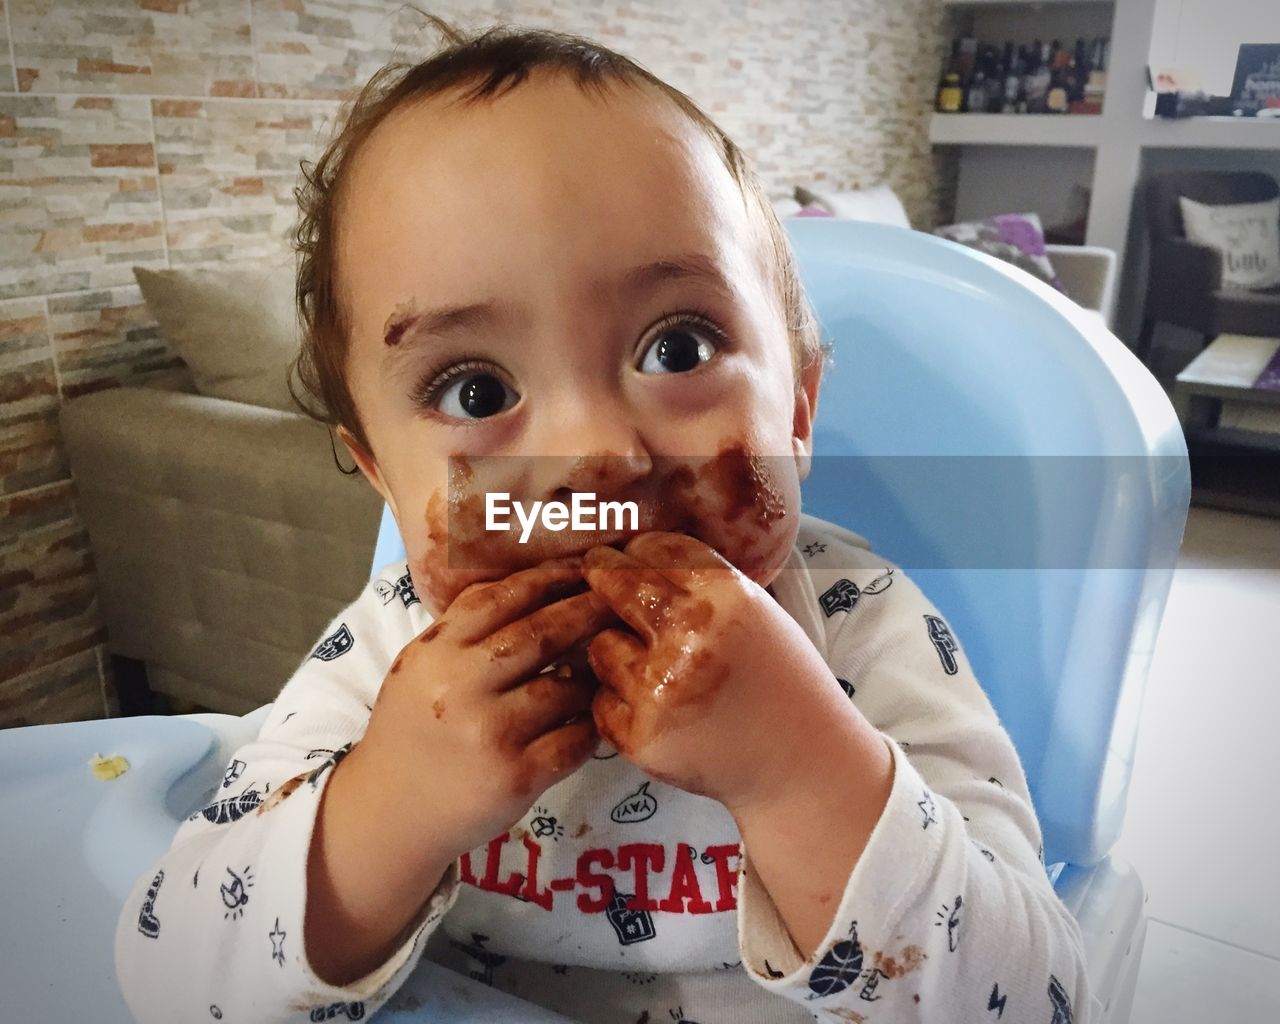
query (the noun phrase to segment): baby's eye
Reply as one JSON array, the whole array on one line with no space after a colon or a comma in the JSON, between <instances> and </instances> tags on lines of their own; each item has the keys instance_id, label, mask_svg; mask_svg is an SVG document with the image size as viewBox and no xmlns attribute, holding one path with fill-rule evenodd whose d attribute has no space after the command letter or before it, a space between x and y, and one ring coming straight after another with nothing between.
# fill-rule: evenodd
<instances>
[{"instance_id":1,"label":"baby's eye","mask_svg":"<svg viewBox=\"0 0 1280 1024\"><path fill-rule=\"evenodd\" d=\"M684 373L711 359L717 350L717 345L710 339L716 337L714 332L686 319L667 327L660 327L654 340L645 351L639 369L644 373Z\"/></svg>"},{"instance_id":2,"label":"baby's eye","mask_svg":"<svg viewBox=\"0 0 1280 1024\"><path fill-rule=\"evenodd\" d=\"M514 405L519 396L493 373L478 372L457 377L438 390L434 400L436 409L446 416L462 419L481 419L495 415Z\"/></svg>"}]
</instances>

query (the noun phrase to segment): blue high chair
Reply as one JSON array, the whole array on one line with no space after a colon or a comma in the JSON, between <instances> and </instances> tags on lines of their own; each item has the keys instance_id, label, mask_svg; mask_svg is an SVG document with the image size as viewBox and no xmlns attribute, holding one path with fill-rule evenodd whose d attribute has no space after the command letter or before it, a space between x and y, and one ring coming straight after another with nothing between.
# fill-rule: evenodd
<instances>
[{"instance_id":1,"label":"blue high chair","mask_svg":"<svg viewBox=\"0 0 1280 1024\"><path fill-rule=\"evenodd\" d=\"M870 223L808 218L785 221L808 296L834 349L819 395L812 472L802 488L805 511L852 529L910 575L945 616L1020 755L1044 836L1043 858L1056 891L1079 921L1087 948L1092 988L1113 1024L1128 1021L1146 927L1143 886L1132 867L1108 855L1121 832L1145 680L1187 516L1191 486L1184 435L1166 395L1148 371L1093 313L1005 263L923 233ZM385 506L373 561L374 571L406 555L395 521Z\"/></svg>"},{"instance_id":2,"label":"blue high chair","mask_svg":"<svg viewBox=\"0 0 1280 1024\"><path fill-rule=\"evenodd\" d=\"M955 244L898 228L848 221L786 220L804 282L835 353L820 391L813 470L804 487L805 510L854 530L912 577L944 614L1020 754L1044 833L1044 861L1056 890L1082 927L1092 988L1110 1024L1127 1022L1145 931L1143 886L1134 870L1108 854L1121 830L1146 675L1186 518L1191 486L1186 450L1175 413L1153 377L1098 319L1023 272ZM134 881L164 852L181 821L212 795L234 750L255 736L270 705L241 718L219 714L110 720L0 731L0 819L10 825L0 857L6 903L0 969L5 1012L23 1020L130 1021L115 983L110 939L124 898ZM429 986L421 1009L382 1014L386 1020L531 1023L563 1019L450 973L448 985ZM376 571L405 556L395 521L385 508L371 567ZM128 756L131 771L109 784L91 778L84 762L96 752Z\"/></svg>"}]
</instances>

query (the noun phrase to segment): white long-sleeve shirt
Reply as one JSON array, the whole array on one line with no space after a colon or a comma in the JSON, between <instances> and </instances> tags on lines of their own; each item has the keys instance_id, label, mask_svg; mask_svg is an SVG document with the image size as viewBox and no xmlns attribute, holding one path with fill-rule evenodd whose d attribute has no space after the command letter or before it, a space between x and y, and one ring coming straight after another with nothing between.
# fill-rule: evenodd
<instances>
[{"instance_id":1,"label":"white long-sleeve shirt","mask_svg":"<svg viewBox=\"0 0 1280 1024\"><path fill-rule=\"evenodd\" d=\"M734 821L721 804L652 779L604 743L578 772L547 790L513 828L454 862L387 962L347 987L328 985L313 972L303 946L307 856L317 809L334 762L363 735L378 689L400 649L430 625L403 559L385 567L337 617L283 688L257 738L236 752L213 802L181 825L168 852L138 880L119 919L115 942L120 985L139 1022L289 1022L366 1017L386 1003L413 1006L414 969L424 957L583 1022L780 1024L806 1021L1097 1024L1101 1007L1090 995L1079 928L1053 890L1042 862L1041 834L1019 758L944 618L900 568L871 551L863 537L803 515L797 544L770 591L827 660L833 680L882 735L893 759L894 779L887 805L848 881L827 933L811 958L801 956L744 851Z\"/></svg>"}]
</instances>

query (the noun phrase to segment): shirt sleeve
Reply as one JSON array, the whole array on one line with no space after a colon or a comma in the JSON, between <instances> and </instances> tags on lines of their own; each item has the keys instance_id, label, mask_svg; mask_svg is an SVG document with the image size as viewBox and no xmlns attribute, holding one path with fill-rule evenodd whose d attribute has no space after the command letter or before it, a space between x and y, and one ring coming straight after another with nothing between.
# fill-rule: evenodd
<instances>
[{"instance_id":1,"label":"shirt sleeve","mask_svg":"<svg viewBox=\"0 0 1280 1024\"><path fill-rule=\"evenodd\" d=\"M237 750L209 804L181 824L168 851L137 880L117 921L114 944L118 980L127 1005L139 1023L220 1021L291 1022L368 1017L393 995L421 959L426 938L456 901L459 879L455 863L400 937L398 947L381 966L343 988L319 979L305 955L303 927L307 901L307 860L318 807L334 767L363 735L374 700L394 656L416 633L407 610L412 589L406 569L403 577L373 580L359 598L329 623L320 642L284 686L256 739Z\"/></svg>"},{"instance_id":2,"label":"shirt sleeve","mask_svg":"<svg viewBox=\"0 0 1280 1024\"><path fill-rule=\"evenodd\" d=\"M839 572L813 574L828 642L828 662L843 689L881 734L892 755L894 773L889 800L846 884L831 926L808 960L799 953L770 897L744 854L739 907L740 938L746 970L759 985L802 1005L822 1021L868 1021L1009 1020L1078 1024L1101 1021L1102 1006L1090 992L1080 928L1052 888L1042 862L1042 836L1019 757L941 613L900 569L869 552L845 561Z\"/></svg>"}]
</instances>

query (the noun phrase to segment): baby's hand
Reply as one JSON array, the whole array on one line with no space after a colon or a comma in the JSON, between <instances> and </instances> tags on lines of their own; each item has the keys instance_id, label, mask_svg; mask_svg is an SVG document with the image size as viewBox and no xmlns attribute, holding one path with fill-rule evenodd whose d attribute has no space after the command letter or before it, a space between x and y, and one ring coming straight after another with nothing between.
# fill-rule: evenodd
<instances>
[{"instance_id":1,"label":"baby's hand","mask_svg":"<svg viewBox=\"0 0 1280 1024\"><path fill-rule=\"evenodd\" d=\"M580 558L551 560L493 583L473 585L460 593L435 623L403 648L385 679L361 744L363 757L377 764L377 774L404 797L401 828L418 830L443 851L444 861L479 846L520 818L540 793L581 766L600 742L589 711L598 683L572 649L617 619L601 599L583 587ZM558 669L540 672L555 661Z\"/></svg>"},{"instance_id":2,"label":"baby's hand","mask_svg":"<svg viewBox=\"0 0 1280 1024\"><path fill-rule=\"evenodd\" d=\"M647 773L688 791L716 798L732 811L768 797L787 786L789 760L819 716L848 713L848 706L823 659L798 624L761 588L701 541L681 534L649 533L632 538L622 553L610 547L594 547L584 557L584 575L588 583L634 631L608 628L589 645L589 663L601 684L592 711L600 734Z\"/></svg>"}]
</instances>

